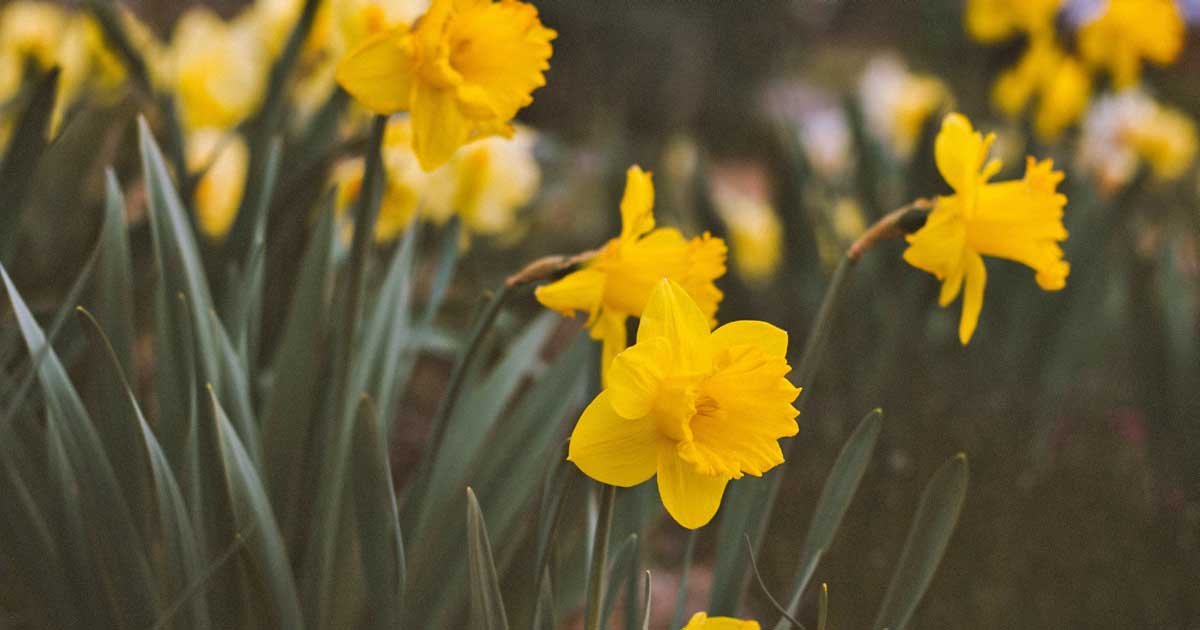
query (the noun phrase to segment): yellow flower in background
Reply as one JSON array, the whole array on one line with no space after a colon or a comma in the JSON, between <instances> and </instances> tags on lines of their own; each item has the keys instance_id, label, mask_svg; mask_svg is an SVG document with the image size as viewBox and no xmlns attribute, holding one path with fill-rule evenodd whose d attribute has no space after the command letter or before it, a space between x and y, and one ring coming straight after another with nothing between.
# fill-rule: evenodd
<instances>
[{"instance_id":1,"label":"yellow flower in background","mask_svg":"<svg viewBox=\"0 0 1200 630\"><path fill-rule=\"evenodd\" d=\"M764 194L755 194L719 177L714 177L712 189L714 206L718 215L725 224L730 238L733 263L739 274L750 281L763 281L771 277L779 267L783 251L783 230L778 215Z\"/></svg>"},{"instance_id":2,"label":"yellow flower in background","mask_svg":"<svg viewBox=\"0 0 1200 630\"><path fill-rule=\"evenodd\" d=\"M1033 101L1037 102L1034 118L1034 131L1040 139L1053 140L1060 136L1063 130L1080 119L1086 109L1091 94L1091 78L1082 64L1059 48L1051 37L1036 37L1031 43L1016 66L1005 71L998 77L993 87L992 100L996 108L1009 116L1018 116Z\"/></svg>"},{"instance_id":3,"label":"yellow flower in background","mask_svg":"<svg viewBox=\"0 0 1200 630\"><path fill-rule=\"evenodd\" d=\"M591 338L603 341L601 372L606 381L610 362L626 347L626 320L630 317L641 317L653 290L663 278L669 278L683 287L699 307L710 327L714 324L717 307L723 295L713 282L725 273L726 246L723 241L707 234L688 240L675 228L656 228L653 213L654 190L651 175L634 166L628 170L626 188L620 206L623 227L620 236L611 240L581 269L535 291L536 299L546 307L570 317L577 311L587 312Z\"/></svg>"},{"instance_id":4,"label":"yellow flower in background","mask_svg":"<svg viewBox=\"0 0 1200 630\"><path fill-rule=\"evenodd\" d=\"M187 140L187 161L189 170L202 174L194 189L195 208L200 229L205 236L214 241L222 240L233 224L238 212L245 188L249 159L249 149L243 138L236 133L213 129L201 129L189 134Z\"/></svg>"},{"instance_id":5,"label":"yellow flower in background","mask_svg":"<svg viewBox=\"0 0 1200 630\"><path fill-rule=\"evenodd\" d=\"M510 122L518 110L532 102L531 91L543 85L556 32L543 26L533 5L513 0L435 0L430 8L411 28L398 27L369 38L340 62L336 80L365 107L381 115L409 110L413 123L413 146L423 168L431 170L449 160L460 145L491 135L510 136L513 132Z\"/></svg>"},{"instance_id":6,"label":"yellow flower in background","mask_svg":"<svg viewBox=\"0 0 1200 630\"><path fill-rule=\"evenodd\" d=\"M1107 95L1097 99L1083 123L1077 156L1077 164L1093 174L1101 191L1110 194L1131 180L1142 162L1147 164L1155 178L1161 181L1172 181L1185 174L1195 162L1197 147L1197 132L1195 122L1182 112L1160 104L1142 89L1129 89L1114 95Z\"/></svg>"},{"instance_id":7,"label":"yellow flower in background","mask_svg":"<svg viewBox=\"0 0 1200 630\"><path fill-rule=\"evenodd\" d=\"M1184 40L1185 22L1174 0L1107 0L1103 12L1080 28L1078 34L1078 48L1083 59L1092 66L1105 69L1110 73L1115 86L1120 89L1136 84L1140 79L1142 59L1158 65L1169 65L1177 59L1182 50Z\"/></svg>"},{"instance_id":8,"label":"yellow flower in background","mask_svg":"<svg viewBox=\"0 0 1200 630\"><path fill-rule=\"evenodd\" d=\"M70 15L57 3L25 0L18 0L7 4L0 15L0 54L15 59L22 65L27 60L32 60L44 70L56 65L59 44L67 27Z\"/></svg>"},{"instance_id":9,"label":"yellow flower in background","mask_svg":"<svg viewBox=\"0 0 1200 630\"><path fill-rule=\"evenodd\" d=\"M169 54L169 80L174 87L184 126L189 129L210 128L231 129L255 111L264 96L269 61L252 14L248 12L227 23L207 8L193 7L182 15L175 27Z\"/></svg>"},{"instance_id":10,"label":"yellow flower in background","mask_svg":"<svg viewBox=\"0 0 1200 630\"><path fill-rule=\"evenodd\" d=\"M950 100L949 90L942 81L932 76L911 73L895 55L884 55L875 58L868 65L859 82L859 94L865 121L872 134L891 150L894 155L903 158L911 157L926 121Z\"/></svg>"},{"instance_id":11,"label":"yellow flower in background","mask_svg":"<svg viewBox=\"0 0 1200 630\"><path fill-rule=\"evenodd\" d=\"M987 181L1002 168L998 160L987 161L988 151L995 135L984 136L974 130L966 117L956 113L947 116L936 140L935 150L938 169L954 192L937 198L935 206L923 227L907 237L909 245L903 258L915 267L932 273L943 283L938 303L944 308L964 292L959 338L964 345L968 343L978 323L986 281L984 255L1016 261L1035 269L1037 285L1048 291L1063 289L1069 270L1059 243L1068 237L1062 219L1066 197L1055 191L1064 174L1053 170L1052 162L1028 158L1024 179L992 183Z\"/></svg>"},{"instance_id":12,"label":"yellow flower in background","mask_svg":"<svg viewBox=\"0 0 1200 630\"><path fill-rule=\"evenodd\" d=\"M613 359L606 387L585 409L570 437L568 456L587 476L613 486L631 487L657 476L658 491L668 513L681 525L692 530L708 523L718 510L726 484L747 474L759 476L785 460L777 440L797 434L796 411L792 404L800 391L787 380L787 332L761 321L735 321L709 332L709 318L681 285L665 278L657 282L642 313L636 343Z\"/></svg>"},{"instance_id":13,"label":"yellow flower in background","mask_svg":"<svg viewBox=\"0 0 1200 630\"><path fill-rule=\"evenodd\" d=\"M756 621L750 620L743 620L727 617L708 617L706 613L702 612L698 612L693 616L682 630L759 630L760 626Z\"/></svg>"},{"instance_id":14,"label":"yellow flower in background","mask_svg":"<svg viewBox=\"0 0 1200 630\"><path fill-rule=\"evenodd\" d=\"M964 16L967 29L972 37L981 43L996 43L1021 33L1032 34L1053 29L1056 15L1063 5L1064 0L968 0Z\"/></svg>"}]
</instances>

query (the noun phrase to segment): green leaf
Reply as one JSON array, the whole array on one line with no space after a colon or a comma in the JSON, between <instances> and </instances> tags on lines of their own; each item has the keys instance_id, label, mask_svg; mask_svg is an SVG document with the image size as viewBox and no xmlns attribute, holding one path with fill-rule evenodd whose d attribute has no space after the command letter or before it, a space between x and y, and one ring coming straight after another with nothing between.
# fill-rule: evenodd
<instances>
[{"instance_id":1,"label":"green leaf","mask_svg":"<svg viewBox=\"0 0 1200 630\"><path fill-rule=\"evenodd\" d=\"M237 283L237 293L233 311L228 318L232 339L244 365L252 371L258 359L266 260L266 234L268 214L278 177L282 141L275 137L268 147L265 169L262 176L263 180L256 190L255 198L249 200L252 223L252 235L247 257L242 266L241 282Z\"/></svg>"},{"instance_id":2,"label":"green leaf","mask_svg":"<svg viewBox=\"0 0 1200 630\"><path fill-rule=\"evenodd\" d=\"M280 343L273 361L274 384L267 398L263 426L264 461L269 490L287 541L296 545L298 529L308 522L312 489L316 487L317 471L310 456L316 439L322 391L320 384L325 367L319 357L327 357L329 329L328 324L329 305L326 296L326 289L331 270L334 233L334 214L331 208L325 208L299 267L299 273Z\"/></svg>"},{"instance_id":3,"label":"green leaf","mask_svg":"<svg viewBox=\"0 0 1200 630\"><path fill-rule=\"evenodd\" d=\"M966 455L960 453L939 467L923 492L911 525L910 530L873 627L902 630L911 618L933 577L956 525L966 493L969 473Z\"/></svg>"},{"instance_id":4,"label":"green leaf","mask_svg":"<svg viewBox=\"0 0 1200 630\"><path fill-rule=\"evenodd\" d=\"M870 461L882 427L882 411L876 408L864 417L843 447L825 483L818 501L801 551L797 574L786 611L791 615L797 615L801 598L815 570L823 552L829 548L842 519L854 496ZM786 630L791 624L785 619L781 619L775 630Z\"/></svg>"},{"instance_id":5,"label":"green leaf","mask_svg":"<svg viewBox=\"0 0 1200 630\"><path fill-rule=\"evenodd\" d=\"M156 583L141 545L114 546L110 541L137 541L141 539L134 525L126 500L99 435L65 369L9 277L6 269L0 264L0 272L30 356L45 355L35 366L47 407L47 434L51 439L51 452L60 457L60 480L71 494L62 497L67 503L68 516L78 510L79 523L87 523L88 551L95 555L98 575L80 576L84 581L78 584L98 583L102 576L112 585L110 612L115 623L146 627L153 621L156 596Z\"/></svg>"},{"instance_id":6,"label":"green leaf","mask_svg":"<svg viewBox=\"0 0 1200 630\"><path fill-rule=\"evenodd\" d=\"M508 624L484 519L473 491L468 487L467 523L468 537L468 559L470 579L470 627L487 630L507 630Z\"/></svg>"},{"instance_id":7,"label":"green leaf","mask_svg":"<svg viewBox=\"0 0 1200 630\"><path fill-rule=\"evenodd\" d=\"M47 136L55 103L59 74L59 69L55 68L36 78L32 93L23 110L14 122L13 133L0 166L0 225L6 226L0 233L0 261L12 262L20 230L21 218L27 205L32 185L34 172L48 144Z\"/></svg>"},{"instance_id":8,"label":"green leaf","mask_svg":"<svg viewBox=\"0 0 1200 630\"><path fill-rule=\"evenodd\" d=\"M165 576L162 586L167 594L181 594L202 577L203 560L184 498L169 461L141 410L110 340L104 333L98 320L84 309L78 309L79 317L93 344L107 357L127 406L140 430L141 452L131 457L129 468L150 469L153 485L154 511L158 517L158 530L163 548L162 571ZM190 597L180 607L186 607L191 628L202 629L210 627L206 601L204 597ZM159 624L164 621L160 615Z\"/></svg>"},{"instance_id":9,"label":"green leaf","mask_svg":"<svg viewBox=\"0 0 1200 630\"><path fill-rule=\"evenodd\" d=\"M603 602L601 617L600 628L608 628L613 609L624 582L626 582L629 569L631 564L636 570L639 544L639 536L635 533L631 533L611 553L608 570L608 580L605 590L606 595ZM626 589L626 597L636 599L636 594Z\"/></svg>"},{"instance_id":10,"label":"green leaf","mask_svg":"<svg viewBox=\"0 0 1200 630\"><path fill-rule=\"evenodd\" d=\"M386 629L399 627L405 578L405 555L387 446L379 427L379 420L368 400L364 398L360 403L355 440L354 500L357 518L357 531L366 587L366 627Z\"/></svg>"},{"instance_id":11,"label":"green leaf","mask_svg":"<svg viewBox=\"0 0 1200 630\"><path fill-rule=\"evenodd\" d=\"M220 447L227 488L239 530L253 530L247 537L246 547L254 573L265 591L261 594L269 603L270 626L300 629L304 627L299 598L287 551L264 488L249 454L210 387L209 395L220 441Z\"/></svg>"},{"instance_id":12,"label":"green leaf","mask_svg":"<svg viewBox=\"0 0 1200 630\"><path fill-rule=\"evenodd\" d=\"M651 572L647 569L644 573L645 577L643 593L644 609L643 618L641 626L642 630L649 630L651 617L652 603Z\"/></svg>"}]
</instances>

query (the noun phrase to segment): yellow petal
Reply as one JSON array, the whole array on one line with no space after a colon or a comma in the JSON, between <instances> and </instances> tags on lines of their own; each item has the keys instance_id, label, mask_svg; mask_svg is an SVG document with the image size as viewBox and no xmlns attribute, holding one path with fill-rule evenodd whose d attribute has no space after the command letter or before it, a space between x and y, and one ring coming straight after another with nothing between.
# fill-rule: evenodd
<instances>
[{"instance_id":1,"label":"yellow petal","mask_svg":"<svg viewBox=\"0 0 1200 630\"><path fill-rule=\"evenodd\" d=\"M653 290L642 315L637 335L638 344L656 337L664 337L672 348L676 371L680 373L700 373L706 371L711 365L708 319L683 288L673 281L664 278Z\"/></svg>"},{"instance_id":2,"label":"yellow petal","mask_svg":"<svg viewBox=\"0 0 1200 630\"><path fill-rule=\"evenodd\" d=\"M760 626L756 621L750 620L744 620L728 617L708 617L706 613L702 612L698 612L691 618L686 626L681 630L760 630Z\"/></svg>"},{"instance_id":3,"label":"yellow petal","mask_svg":"<svg viewBox=\"0 0 1200 630\"><path fill-rule=\"evenodd\" d=\"M652 211L654 200L654 189L651 174L642 170L639 166L635 165L628 168L626 185L620 207L622 222L621 240L636 238L653 230L655 226L655 221Z\"/></svg>"},{"instance_id":4,"label":"yellow petal","mask_svg":"<svg viewBox=\"0 0 1200 630\"><path fill-rule=\"evenodd\" d=\"M788 341L788 334L783 330L766 322L750 320L742 320L725 324L713 331L711 338L714 351L738 345L749 345L759 348L769 356L778 357L786 356Z\"/></svg>"},{"instance_id":5,"label":"yellow petal","mask_svg":"<svg viewBox=\"0 0 1200 630\"><path fill-rule=\"evenodd\" d=\"M336 81L362 105L378 114L391 114L409 109L414 75L410 50L409 35L404 27L376 34L366 40L339 63L336 73Z\"/></svg>"},{"instance_id":6,"label":"yellow petal","mask_svg":"<svg viewBox=\"0 0 1200 630\"><path fill-rule=\"evenodd\" d=\"M969 342L976 328L981 311L986 280L986 270L981 256L972 252L966 255L965 278L965 292L959 330L960 342L965 345Z\"/></svg>"},{"instance_id":7,"label":"yellow petal","mask_svg":"<svg viewBox=\"0 0 1200 630\"><path fill-rule=\"evenodd\" d=\"M422 168L428 172L446 163L460 147L471 139L472 124L459 109L454 90L434 88L419 82L412 91L411 116L413 128L413 148Z\"/></svg>"},{"instance_id":8,"label":"yellow petal","mask_svg":"<svg viewBox=\"0 0 1200 630\"><path fill-rule=\"evenodd\" d=\"M606 275L599 271L585 268L571 273L555 282L538 287L534 292L537 300L546 307L568 317L573 316L576 311L585 311L591 316L595 314L600 305L605 285Z\"/></svg>"},{"instance_id":9,"label":"yellow petal","mask_svg":"<svg viewBox=\"0 0 1200 630\"><path fill-rule=\"evenodd\" d=\"M619 353L609 366L606 388L615 411L620 415L627 418L640 418L646 416L652 408L658 393L660 384L664 377L664 368L669 366L670 356L670 348L664 338L654 338L644 343L640 343Z\"/></svg>"},{"instance_id":10,"label":"yellow petal","mask_svg":"<svg viewBox=\"0 0 1200 630\"><path fill-rule=\"evenodd\" d=\"M943 280L938 299L939 306L946 307L956 299L961 291L964 274L963 267L960 265L951 269Z\"/></svg>"},{"instance_id":11,"label":"yellow petal","mask_svg":"<svg viewBox=\"0 0 1200 630\"><path fill-rule=\"evenodd\" d=\"M609 309L603 309L599 318L592 325L591 334L592 338L602 340L601 370L601 385L607 389L609 381L609 370L615 359L627 346L626 315Z\"/></svg>"},{"instance_id":12,"label":"yellow petal","mask_svg":"<svg viewBox=\"0 0 1200 630\"><path fill-rule=\"evenodd\" d=\"M648 419L629 419L621 417L612 409L608 392L601 392L584 411L572 433L569 444L568 460L573 462L589 477L606 484L623 487L634 486L651 478L656 472L657 445L659 438L653 422Z\"/></svg>"},{"instance_id":13,"label":"yellow petal","mask_svg":"<svg viewBox=\"0 0 1200 630\"><path fill-rule=\"evenodd\" d=\"M692 465L684 461L678 456L675 443L664 441L659 444L657 469L658 485L661 500L669 514L682 526L689 529L696 529L705 525L713 518L719 507L728 478L724 477L702 475L696 472Z\"/></svg>"},{"instance_id":14,"label":"yellow petal","mask_svg":"<svg viewBox=\"0 0 1200 630\"><path fill-rule=\"evenodd\" d=\"M946 116L935 142L935 156L939 171L947 182L956 192L963 193L969 191L972 187L984 162L992 137L985 138L974 130L966 117L958 113L951 113Z\"/></svg>"}]
</instances>

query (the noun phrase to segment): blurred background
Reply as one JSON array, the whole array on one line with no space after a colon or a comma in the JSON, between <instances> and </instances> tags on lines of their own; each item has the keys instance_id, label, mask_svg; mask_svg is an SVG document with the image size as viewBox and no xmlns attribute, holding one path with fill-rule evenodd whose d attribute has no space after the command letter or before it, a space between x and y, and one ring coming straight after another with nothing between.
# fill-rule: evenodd
<instances>
[{"instance_id":1,"label":"blurred background","mask_svg":"<svg viewBox=\"0 0 1200 630\"><path fill-rule=\"evenodd\" d=\"M970 37L960 0L807 0L747 2L640 0L607 3L537 0L543 22L559 32L546 84L518 119L538 132L539 190L518 213L519 231L471 239L450 297L446 327L459 328L470 318L477 295L538 256L585 250L616 234L624 169L634 162L654 172L658 223L725 236L732 252L719 319L759 318L784 326L802 345L839 254L868 224L912 199L950 192L933 167L931 142L943 112L962 111L982 130L996 131L1004 178L1019 177L1025 154L1052 158L1066 173L1069 283L1057 294L1038 290L1028 269L1007 261L988 260L989 282L979 329L967 347L957 341L959 306L937 307L938 281L902 261L903 241L883 243L859 263L817 379L803 385L806 401L781 498L763 549L766 586L780 594L791 582L805 525L837 451L861 417L876 406L885 412L879 450L816 579L829 583L832 628L869 626L923 483L944 460L960 450L971 456L971 484L958 529L913 628L1200 628L1200 181L1192 158L1179 173L1160 177L1147 162L1114 173L1092 165L1095 154L1118 150L1089 144L1100 121L1071 124L1051 138L1041 137L1027 115L1005 116L991 95L996 77L1019 62L1027 42L1020 34L994 44ZM76 191L55 185L62 173L36 174L12 268L31 303L48 311L64 296L96 237L105 163L130 166L136 99L127 96L82 108L66 131L97 138L77 161ZM421 362L402 412L393 417L393 463L401 482L416 463L448 363L435 355ZM1193 122L1200 116L1200 32L1189 26L1182 51L1172 63L1145 67L1142 92ZM662 520L647 548L649 565L669 607L686 536L672 521ZM164 42L187 7L201 3L228 19L246 3L144 0L126 3ZM925 78L926 105L895 129L878 121L891 102L882 87L912 77ZM701 533L690 587L698 609L706 600L714 549L707 530ZM1058 38L1071 51L1076 15L1096 8L1073 7L1058 17ZM145 220L131 212L135 252L148 252ZM1093 85L1089 111L1094 111L1110 88L1102 78ZM1180 15L1197 18L1195 3L1180 2ZM531 298L518 308L537 312Z\"/></svg>"}]
</instances>

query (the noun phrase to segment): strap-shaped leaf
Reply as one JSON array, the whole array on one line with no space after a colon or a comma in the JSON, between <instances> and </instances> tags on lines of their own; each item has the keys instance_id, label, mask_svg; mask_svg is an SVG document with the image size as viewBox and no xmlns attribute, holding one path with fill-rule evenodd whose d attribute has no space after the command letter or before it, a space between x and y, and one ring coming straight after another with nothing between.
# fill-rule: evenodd
<instances>
[{"instance_id":1,"label":"strap-shaped leaf","mask_svg":"<svg viewBox=\"0 0 1200 630\"><path fill-rule=\"evenodd\" d=\"M55 107L59 70L55 68L37 78L25 107L15 122L14 131L0 166L0 223L4 228L0 233L0 261L11 262L20 232L19 227L22 215L26 207L33 180L33 174L48 143L47 136Z\"/></svg>"},{"instance_id":2,"label":"strap-shaped leaf","mask_svg":"<svg viewBox=\"0 0 1200 630\"><path fill-rule=\"evenodd\" d=\"M470 615L471 623L469 627L484 630L507 630L508 624L485 522L473 490L467 488L468 561L469 567Z\"/></svg>"},{"instance_id":3,"label":"strap-shaped leaf","mask_svg":"<svg viewBox=\"0 0 1200 630\"><path fill-rule=\"evenodd\" d=\"M360 402L355 439L354 499L360 555L365 579L366 601L365 628L391 629L399 627L405 576L405 555L387 447L380 430L378 417L367 398Z\"/></svg>"}]
</instances>

